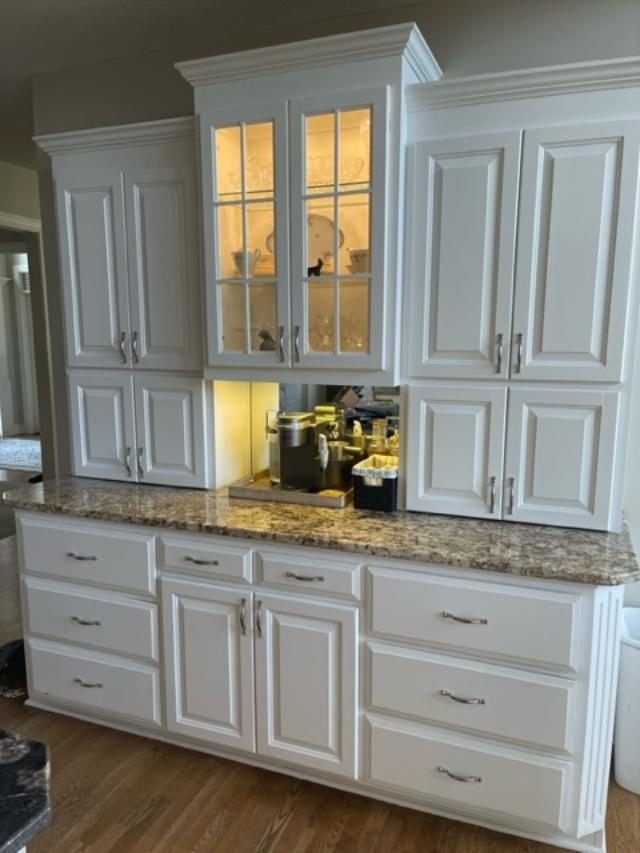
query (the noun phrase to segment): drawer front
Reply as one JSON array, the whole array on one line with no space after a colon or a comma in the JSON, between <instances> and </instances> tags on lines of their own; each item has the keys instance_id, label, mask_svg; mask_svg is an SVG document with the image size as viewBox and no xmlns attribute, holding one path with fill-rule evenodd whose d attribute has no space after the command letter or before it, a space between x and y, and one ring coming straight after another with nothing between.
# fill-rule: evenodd
<instances>
[{"instance_id":1,"label":"drawer front","mask_svg":"<svg viewBox=\"0 0 640 853\"><path fill-rule=\"evenodd\" d=\"M326 595L335 595L355 600L361 599L360 565L333 559L332 555L326 558L311 557L283 552L261 552L259 556L260 582L268 586L284 588L301 592L320 593Z\"/></svg>"},{"instance_id":2,"label":"drawer front","mask_svg":"<svg viewBox=\"0 0 640 853\"><path fill-rule=\"evenodd\" d=\"M162 536L160 540L160 565L166 569L175 569L192 574L210 575L239 582L252 583L251 549L240 545L236 546L210 541L206 534L197 537L169 536Z\"/></svg>"},{"instance_id":3,"label":"drawer front","mask_svg":"<svg viewBox=\"0 0 640 853\"><path fill-rule=\"evenodd\" d=\"M515 740L569 752L574 748L573 728L568 721L573 720L577 690L577 683L555 676L531 675L500 667L415 651L368 644L369 673L369 703L372 710L410 715L428 722L439 723L473 732Z\"/></svg>"},{"instance_id":4,"label":"drawer front","mask_svg":"<svg viewBox=\"0 0 640 853\"><path fill-rule=\"evenodd\" d=\"M568 806L571 788L572 766L568 763L491 747L473 739L459 739L413 724L368 718L369 742L369 781L377 785L390 786L418 796L489 812L495 817L499 814L566 831Z\"/></svg>"},{"instance_id":5,"label":"drawer front","mask_svg":"<svg viewBox=\"0 0 640 853\"><path fill-rule=\"evenodd\" d=\"M446 579L384 568L370 568L369 573L369 628L372 635L428 644L512 659L524 659L535 664L576 671L579 665L578 635L580 598L573 594L455 579Z\"/></svg>"},{"instance_id":6,"label":"drawer front","mask_svg":"<svg viewBox=\"0 0 640 853\"><path fill-rule=\"evenodd\" d=\"M157 669L137 662L121 659L104 657L89 651L55 645L29 638L27 645L27 650L30 679L30 693L42 698L49 697L103 714L117 714L135 721L161 726L161 715L159 674Z\"/></svg>"},{"instance_id":7,"label":"drawer front","mask_svg":"<svg viewBox=\"0 0 640 853\"><path fill-rule=\"evenodd\" d=\"M52 521L22 517L19 523L21 531L23 571L53 576L76 582L107 586L119 590L155 594L154 537L148 534L86 522Z\"/></svg>"},{"instance_id":8,"label":"drawer front","mask_svg":"<svg viewBox=\"0 0 640 853\"><path fill-rule=\"evenodd\" d=\"M153 603L120 598L106 594L26 576L24 580L27 607L28 633L63 641L68 641L99 648L113 653L131 655L154 661L158 660L158 627L157 606Z\"/></svg>"}]
</instances>

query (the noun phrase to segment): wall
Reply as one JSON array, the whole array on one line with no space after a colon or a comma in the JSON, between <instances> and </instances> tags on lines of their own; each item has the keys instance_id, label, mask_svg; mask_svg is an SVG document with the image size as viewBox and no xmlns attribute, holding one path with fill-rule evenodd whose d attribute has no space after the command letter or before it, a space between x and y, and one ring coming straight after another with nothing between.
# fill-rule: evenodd
<instances>
[{"instance_id":1,"label":"wall","mask_svg":"<svg viewBox=\"0 0 640 853\"><path fill-rule=\"evenodd\" d=\"M40 213L37 171L17 166L0 161L0 212L38 220L40 219Z\"/></svg>"}]
</instances>

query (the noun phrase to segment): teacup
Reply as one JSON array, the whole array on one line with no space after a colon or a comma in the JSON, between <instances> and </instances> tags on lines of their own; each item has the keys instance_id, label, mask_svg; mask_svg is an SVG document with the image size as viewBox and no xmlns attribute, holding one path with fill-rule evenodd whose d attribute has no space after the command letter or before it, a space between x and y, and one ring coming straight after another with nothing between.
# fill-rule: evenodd
<instances>
[{"instance_id":1,"label":"teacup","mask_svg":"<svg viewBox=\"0 0 640 853\"><path fill-rule=\"evenodd\" d=\"M351 262L350 271L354 273L364 273L369 272L370 266L370 253L369 249L361 248L348 249Z\"/></svg>"},{"instance_id":2,"label":"teacup","mask_svg":"<svg viewBox=\"0 0 640 853\"><path fill-rule=\"evenodd\" d=\"M253 276L257 262L261 256L261 250L257 248L254 250L239 250L231 252L233 263L236 271L238 275Z\"/></svg>"}]
</instances>

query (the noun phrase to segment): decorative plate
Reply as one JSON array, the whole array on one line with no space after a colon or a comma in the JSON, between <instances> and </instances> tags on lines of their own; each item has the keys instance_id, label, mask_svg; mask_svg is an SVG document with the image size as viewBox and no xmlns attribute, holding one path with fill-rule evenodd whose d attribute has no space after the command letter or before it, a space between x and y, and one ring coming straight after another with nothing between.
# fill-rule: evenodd
<instances>
[{"instance_id":1,"label":"decorative plate","mask_svg":"<svg viewBox=\"0 0 640 853\"><path fill-rule=\"evenodd\" d=\"M308 230L307 240L308 254L308 266L314 266L319 259L326 260L333 255L335 226L334 221L325 215L312 213L307 216ZM273 232L266 237L266 246L269 252L273 254L275 249ZM339 228L338 239L338 247L341 248L344 242L344 234Z\"/></svg>"}]
</instances>

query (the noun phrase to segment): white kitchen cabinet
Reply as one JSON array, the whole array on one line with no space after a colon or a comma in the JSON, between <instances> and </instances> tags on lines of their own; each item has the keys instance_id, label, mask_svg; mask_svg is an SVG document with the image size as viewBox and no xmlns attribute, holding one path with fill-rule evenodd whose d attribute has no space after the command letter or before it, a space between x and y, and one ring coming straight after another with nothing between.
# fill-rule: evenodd
<instances>
[{"instance_id":1,"label":"white kitchen cabinet","mask_svg":"<svg viewBox=\"0 0 640 853\"><path fill-rule=\"evenodd\" d=\"M508 376L521 133L513 132L423 141L411 146L408 164L408 212L407 279L417 283L406 314L408 337L408 372L411 377L476 379Z\"/></svg>"},{"instance_id":2,"label":"white kitchen cabinet","mask_svg":"<svg viewBox=\"0 0 640 853\"><path fill-rule=\"evenodd\" d=\"M213 406L210 389L202 379L173 374L166 375L126 372L70 370L68 379L69 386L74 475L81 476L207 489L212 483L214 474L212 435Z\"/></svg>"},{"instance_id":3,"label":"white kitchen cabinet","mask_svg":"<svg viewBox=\"0 0 640 853\"><path fill-rule=\"evenodd\" d=\"M182 119L53 135L37 138L41 148L51 155L56 194L68 367L139 368L194 371L202 368L200 271L195 152L192 119Z\"/></svg>"},{"instance_id":4,"label":"white kitchen cabinet","mask_svg":"<svg viewBox=\"0 0 640 853\"><path fill-rule=\"evenodd\" d=\"M513 331L514 339L513 374L518 380L621 381L627 337L633 267L640 139L640 124L635 120L526 130L524 139Z\"/></svg>"},{"instance_id":5,"label":"white kitchen cabinet","mask_svg":"<svg viewBox=\"0 0 640 853\"><path fill-rule=\"evenodd\" d=\"M74 474L81 476L120 480L133 479L134 458L136 442L135 434L133 385L131 376L120 372L70 371L69 376L69 386L72 446Z\"/></svg>"},{"instance_id":6,"label":"white kitchen cabinet","mask_svg":"<svg viewBox=\"0 0 640 853\"><path fill-rule=\"evenodd\" d=\"M358 609L353 607L257 593L255 606L256 650L257 734L258 752L264 756L350 778L356 777L357 657L357 635Z\"/></svg>"},{"instance_id":7,"label":"white kitchen cabinet","mask_svg":"<svg viewBox=\"0 0 640 853\"><path fill-rule=\"evenodd\" d=\"M131 315L131 345L133 349L133 363L143 368L163 370L194 370L201 367L201 301L196 179L194 157L190 144L183 153L185 162L166 166L142 167L125 165L124 180L126 206Z\"/></svg>"},{"instance_id":8,"label":"white kitchen cabinet","mask_svg":"<svg viewBox=\"0 0 640 853\"><path fill-rule=\"evenodd\" d=\"M613 513L612 503L615 492L618 419L621 396L617 391L593 391L569 389L555 390L522 387L510 391L506 457L504 510L505 518L527 522L599 529L618 529L620 521Z\"/></svg>"},{"instance_id":9,"label":"white kitchen cabinet","mask_svg":"<svg viewBox=\"0 0 640 853\"><path fill-rule=\"evenodd\" d=\"M409 387L407 469L407 509L473 516L484 518L500 518L507 388L485 385L448 385L436 383L423 383Z\"/></svg>"},{"instance_id":10,"label":"white kitchen cabinet","mask_svg":"<svg viewBox=\"0 0 640 853\"><path fill-rule=\"evenodd\" d=\"M207 426L212 415L210 395L201 379L178 376L154 376L137 374L134 378L136 429L136 465L138 478L141 482L192 487L205 487L209 481L209 471L212 466L213 447L209 446Z\"/></svg>"},{"instance_id":11,"label":"white kitchen cabinet","mask_svg":"<svg viewBox=\"0 0 640 853\"><path fill-rule=\"evenodd\" d=\"M127 332L129 328L129 311L122 180L120 169L106 164L97 164L89 171L74 170L59 176L56 182L57 216L64 295L67 360L69 365L81 367L119 367L128 362L129 357L125 350Z\"/></svg>"},{"instance_id":12,"label":"white kitchen cabinet","mask_svg":"<svg viewBox=\"0 0 640 853\"><path fill-rule=\"evenodd\" d=\"M172 731L198 740L255 751L253 649L253 634L251 630L251 594L246 591L208 583L162 578L161 585L166 673L167 728Z\"/></svg>"}]
</instances>

